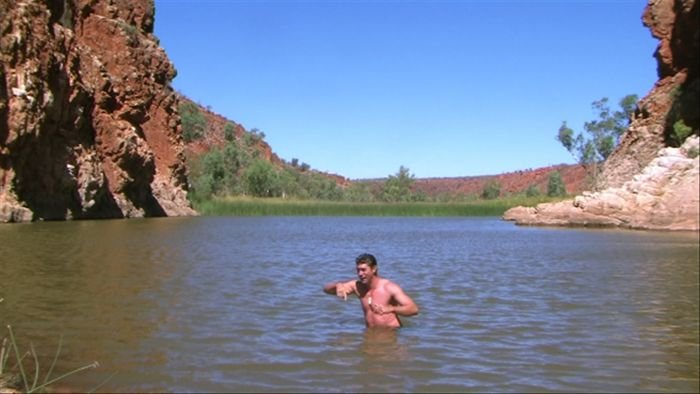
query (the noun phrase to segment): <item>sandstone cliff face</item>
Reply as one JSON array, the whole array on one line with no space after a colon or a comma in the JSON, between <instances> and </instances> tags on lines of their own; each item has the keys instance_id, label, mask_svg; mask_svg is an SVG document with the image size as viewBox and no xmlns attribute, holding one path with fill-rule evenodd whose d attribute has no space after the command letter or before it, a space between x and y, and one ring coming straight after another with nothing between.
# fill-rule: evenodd
<instances>
[{"instance_id":1,"label":"sandstone cliff face","mask_svg":"<svg viewBox=\"0 0 700 394\"><path fill-rule=\"evenodd\" d=\"M643 14L643 22L660 41L655 54L659 79L648 95L641 100L627 132L616 149L604 165L596 193L585 193L573 200L552 204L541 204L534 208L515 208L505 213L504 218L520 224L611 226L639 229L683 230L699 230L698 176L697 137L690 137L682 149L667 148L674 123L681 120L697 134L700 126L700 23L700 11L697 0L650 0Z\"/></svg>"},{"instance_id":2,"label":"sandstone cliff face","mask_svg":"<svg viewBox=\"0 0 700 394\"><path fill-rule=\"evenodd\" d=\"M72 219L135 217L195 214L187 200L187 177L177 109L177 97L168 84L176 72L153 35L154 6L151 0L0 0L0 222Z\"/></svg>"}]
</instances>

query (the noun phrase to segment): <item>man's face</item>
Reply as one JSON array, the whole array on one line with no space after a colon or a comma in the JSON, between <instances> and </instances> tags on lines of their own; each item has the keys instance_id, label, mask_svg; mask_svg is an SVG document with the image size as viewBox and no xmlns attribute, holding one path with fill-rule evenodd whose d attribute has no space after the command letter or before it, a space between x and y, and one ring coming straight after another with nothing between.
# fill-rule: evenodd
<instances>
[{"instance_id":1,"label":"man's face","mask_svg":"<svg viewBox=\"0 0 700 394\"><path fill-rule=\"evenodd\" d=\"M359 263L356 267L358 279L364 284L368 284L375 275L375 270L365 263Z\"/></svg>"}]
</instances>

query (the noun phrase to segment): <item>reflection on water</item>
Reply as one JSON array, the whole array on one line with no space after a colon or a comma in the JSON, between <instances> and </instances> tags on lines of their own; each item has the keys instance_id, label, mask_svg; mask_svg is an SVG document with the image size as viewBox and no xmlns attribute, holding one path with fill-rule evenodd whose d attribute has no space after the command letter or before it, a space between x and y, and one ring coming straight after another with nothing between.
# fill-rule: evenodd
<instances>
[{"instance_id":1,"label":"reflection on water","mask_svg":"<svg viewBox=\"0 0 700 394\"><path fill-rule=\"evenodd\" d=\"M0 226L0 324L12 324L23 348L33 341L44 365L50 364L60 335L65 338L57 373L97 360L102 366L64 381L69 390L88 390L116 372L103 391L252 392L346 392L583 391L588 392L635 391L698 392L698 308L698 234L522 228L492 218L197 218L44 223ZM382 274L399 283L421 307L421 315L405 319L401 330L366 329L358 299L341 301L320 292L324 282L354 277L354 256L367 251L377 255Z\"/></svg>"},{"instance_id":2,"label":"reflection on water","mask_svg":"<svg viewBox=\"0 0 700 394\"><path fill-rule=\"evenodd\" d=\"M360 351L366 358L367 363L379 363L406 360L408 356L406 346L401 344L397 340L397 330L380 328L367 328L363 334L363 340Z\"/></svg>"}]
</instances>

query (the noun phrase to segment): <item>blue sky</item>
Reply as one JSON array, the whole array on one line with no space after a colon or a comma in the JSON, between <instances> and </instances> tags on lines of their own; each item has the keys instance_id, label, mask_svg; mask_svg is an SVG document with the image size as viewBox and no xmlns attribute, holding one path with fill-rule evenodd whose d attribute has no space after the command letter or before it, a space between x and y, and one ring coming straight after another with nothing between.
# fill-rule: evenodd
<instances>
[{"instance_id":1,"label":"blue sky","mask_svg":"<svg viewBox=\"0 0 700 394\"><path fill-rule=\"evenodd\" d=\"M405 165L417 178L489 175L576 161L554 138L563 120L576 131L597 115L590 109L593 101L607 96L614 105L626 94L646 95L657 79L654 52L657 42L640 20L646 0L548 0L530 1L502 0L368 1L330 0L156 0L155 34L178 71L173 87L190 98L249 129L260 128L274 151L285 160L296 158L316 169L342 175L351 179L386 177Z\"/></svg>"}]
</instances>

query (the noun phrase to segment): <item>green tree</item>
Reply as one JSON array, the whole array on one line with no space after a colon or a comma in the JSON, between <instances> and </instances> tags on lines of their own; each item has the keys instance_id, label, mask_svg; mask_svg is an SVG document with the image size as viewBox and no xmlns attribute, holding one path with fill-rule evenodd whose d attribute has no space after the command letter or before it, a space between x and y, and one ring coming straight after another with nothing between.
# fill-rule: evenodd
<instances>
[{"instance_id":1,"label":"green tree","mask_svg":"<svg viewBox=\"0 0 700 394\"><path fill-rule=\"evenodd\" d=\"M411 191L411 187L414 181L414 175L410 174L410 170L402 165L401 165L398 171L395 175L389 175L388 179L384 183L382 195L383 200L389 202L401 202L410 201L412 193Z\"/></svg>"},{"instance_id":2,"label":"green tree","mask_svg":"<svg viewBox=\"0 0 700 394\"><path fill-rule=\"evenodd\" d=\"M540 196L541 193L539 188L536 184L532 184L527 188L525 193L527 197L535 197Z\"/></svg>"},{"instance_id":3,"label":"green tree","mask_svg":"<svg viewBox=\"0 0 700 394\"><path fill-rule=\"evenodd\" d=\"M207 199L221 191L223 180L226 174L223 157L221 150L213 150L203 155L194 161L190 175L190 180L194 199Z\"/></svg>"},{"instance_id":4,"label":"green tree","mask_svg":"<svg viewBox=\"0 0 700 394\"><path fill-rule=\"evenodd\" d=\"M369 184L361 182L353 182L347 189L345 192L345 199L349 201L356 202L369 202L374 201L374 196L371 191Z\"/></svg>"},{"instance_id":5,"label":"green tree","mask_svg":"<svg viewBox=\"0 0 700 394\"><path fill-rule=\"evenodd\" d=\"M490 180L485 185L482 191L482 198L487 199L495 199L499 197L501 192L501 186L498 181Z\"/></svg>"},{"instance_id":6,"label":"green tree","mask_svg":"<svg viewBox=\"0 0 700 394\"><path fill-rule=\"evenodd\" d=\"M625 132L630 122L631 116L635 109L638 97L632 94L622 98L619 103L620 109L614 112L608 107L608 98L603 98L592 103L592 107L597 113L598 119L583 123L586 134L580 132L576 133L567 126L567 122L563 121L557 133L557 140L582 164L586 167L595 181L598 169L597 165L607 159L614 150L622 136Z\"/></svg>"},{"instance_id":7,"label":"green tree","mask_svg":"<svg viewBox=\"0 0 700 394\"><path fill-rule=\"evenodd\" d=\"M179 106L179 110L181 119L182 135L185 142L190 142L203 137L207 124L206 120L204 116L197 105L193 103L182 101Z\"/></svg>"},{"instance_id":8,"label":"green tree","mask_svg":"<svg viewBox=\"0 0 700 394\"><path fill-rule=\"evenodd\" d=\"M232 122L227 122L224 127L223 131L225 140L230 142L235 140L235 131L236 125Z\"/></svg>"},{"instance_id":9,"label":"green tree","mask_svg":"<svg viewBox=\"0 0 700 394\"><path fill-rule=\"evenodd\" d=\"M278 177L272 165L268 162L262 159L258 159L253 161L251 165L245 170L245 176L246 188L249 194L258 197L271 197L275 195L278 190Z\"/></svg>"},{"instance_id":10,"label":"green tree","mask_svg":"<svg viewBox=\"0 0 700 394\"><path fill-rule=\"evenodd\" d=\"M343 195L341 190L333 179L326 178L320 175L316 175L319 179L319 186L320 184L319 194L315 197L327 200L336 201L341 200Z\"/></svg>"},{"instance_id":11,"label":"green tree","mask_svg":"<svg viewBox=\"0 0 700 394\"><path fill-rule=\"evenodd\" d=\"M237 194L242 191L242 187L240 179L240 173L244 167L245 158L245 154L243 151L238 145L235 140L230 140L221 150L222 160L225 173L223 179L226 190L229 194Z\"/></svg>"},{"instance_id":12,"label":"green tree","mask_svg":"<svg viewBox=\"0 0 700 394\"><path fill-rule=\"evenodd\" d=\"M278 172L279 195L284 198L295 196L299 197L300 191L300 186L298 180L298 174L293 168L285 167L282 171Z\"/></svg>"},{"instance_id":13,"label":"green tree","mask_svg":"<svg viewBox=\"0 0 700 394\"><path fill-rule=\"evenodd\" d=\"M562 196L566 195L566 189L563 180L559 171L554 171L549 174L548 182L547 195L551 197L558 196Z\"/></svg>"}]
</instances>

